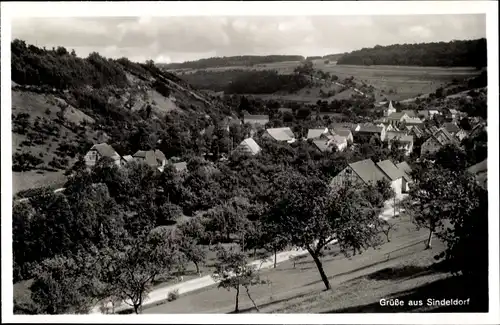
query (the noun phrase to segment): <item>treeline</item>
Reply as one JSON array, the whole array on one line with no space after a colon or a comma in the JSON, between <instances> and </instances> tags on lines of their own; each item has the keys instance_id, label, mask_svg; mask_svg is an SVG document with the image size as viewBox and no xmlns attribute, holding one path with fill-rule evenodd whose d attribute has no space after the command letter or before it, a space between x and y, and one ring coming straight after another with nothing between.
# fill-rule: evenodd
<instances>
[{"instance_id":1,"label":"treeline","mask_svg":"<svg viewBox=\"0 0 500 325\"><path fill-rule=\"evenodd\" d=\"M202 69L219 67L242 66L250 66L258 64L263 64L279 62L294 61L303 61L305 57L297 55L276 55L260 56L247 55L243 56L217 57L203 59L192 61L188 61L181 63L159 64L162 68L171 69Z\"/></svg>"},{"instance_id":2,"label":"treeline","mask_svg":"<svg viewBox=\"0 0 500 325\"><path fill-rule=\"evenodd\" d=\"M199 89L206 89L214 91L223 91L227 94L271 94L279 91L288 92L293 92L302 89L310 84L310 79L303 75L296 74L290 75L280 74L272 70L252 71L235 69L228 71L199 71L192 73L188 73L180 76L189 83Z\"/></svg>"},{"instance_id":3,"label":"treeline","mask_svg":"<svg viewBox=\"0 0 500 325\"><path fill-rule=\"evenodd\" d=\"M338 59L337 64L352 65L395 65L418 66L434 66L457 67L475 67L479 68L487 66L487 54L486 39L482 38L475 40L468 40L460 41L424 43L414 44L399 44L387 46L380 46L378 45L373 48L365 48L348 53L343 55Z\"/></svg>"}]
</instances>

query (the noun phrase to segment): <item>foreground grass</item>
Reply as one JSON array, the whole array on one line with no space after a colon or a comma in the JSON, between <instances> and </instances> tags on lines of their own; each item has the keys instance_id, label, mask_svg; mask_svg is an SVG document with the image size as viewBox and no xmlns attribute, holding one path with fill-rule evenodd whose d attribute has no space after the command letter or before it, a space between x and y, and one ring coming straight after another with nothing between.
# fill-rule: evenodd
<instances>
[{"instance_id":1,"label":"foreground grass","mask_svg":"<svg viewBox=\"0 0 500 325\"><path fill-rule=\"evenodd\" d=\"M449 278L449 274L431 266L434 262L433 256L443 250L445 245L435 240L434 250L425 250L425 243L428 233L424 230L417 231L407 218L401 217L398 229L391 235L391 242L384 244L378 249L370 249L362 254L346 259L336 246L326 252L323 262L326 272L330 279L332 290L324 292L324 286L312 259L308 256L297 262L295 269L292 262L281 263L277 268L262 271L262 277L270 281L270 285L256 286L251 289L252 296L263 313L296 313L341 312L357 306L367 306L366 311L375 308L380 312L389 312L380 307L378 301L382 298L388 298L392 295L403 295L403 291L410 291L420 286ZM220 290L213 286L180 296L177 300L145 309L144 313L150 314L173 313L228 313L234 311L234 291ZM254 312L253 303L244 295L240 295L240 311ZM379 305L374 307L369 304Z\"/></svg>"}]
</instances>

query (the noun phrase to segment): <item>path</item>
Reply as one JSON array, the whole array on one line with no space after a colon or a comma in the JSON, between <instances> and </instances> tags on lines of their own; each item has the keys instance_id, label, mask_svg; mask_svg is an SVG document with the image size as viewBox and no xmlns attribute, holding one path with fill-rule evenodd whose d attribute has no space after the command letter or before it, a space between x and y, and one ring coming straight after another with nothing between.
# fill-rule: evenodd
<instances>
[{"instance_id":1,"label":"path","mask_svg":"<svg viewBox=\"0 0 500 325\"><path fill-rule=\"evenodd\" d=\"M147 301L143 303L143 307L145 307L164 301L168 298L168 294L175 291L179 294L183 294L211 286L217 283L210 275L207 275L199 278L152 290L147 297ZM276 263L281 263L290 260L290 257L295 256L300 256L308 254L307 250L301 249L293 250L281 252L276 255ZM258 269L264 269L274 267L274 260L271 256L270 258L257 260L251 262L250 265L256 265ZM379 217L385 220L392 218L394 201L393 199L386 201L384 210ZM132 308L128 305L122 302L121 306L115 307L115 313ZM96 306L90 313L101 313L101 306ZM111 310L111 303L105 306Z\"/></svg>"}]
</instances>

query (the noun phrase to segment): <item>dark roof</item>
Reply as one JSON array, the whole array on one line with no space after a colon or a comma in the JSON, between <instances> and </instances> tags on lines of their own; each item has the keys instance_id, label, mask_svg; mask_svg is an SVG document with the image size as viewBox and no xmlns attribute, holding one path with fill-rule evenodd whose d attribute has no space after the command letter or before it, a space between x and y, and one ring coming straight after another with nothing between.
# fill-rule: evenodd
<instances>
[{"instance_id":1,"label":"dark roof","mask_svg":"<svg viewBox=\"0 0 500 325\"><path fill-rule=\"evenodd\" d=\"M115 152L114 148L106 143L101 143L99 144L95 144L91 149L91 150L95 149L94 150L98 151L101 156L116 159L120 159L120 157L116 151Z\"/></svg>"},{"instance_id":2,"label":"dark roof","mask_svg":"<svg viewBox=\"0 0 500 325\"><path fill-rule=\"evenodd\" d=\"M405 116L405 112L395 112L391 114L387 117L387 118L391 120L400 120L403 116L404 114Z\"/></svg>"},{"instance_id":3,"label":"dark roof","mask_svg":"<svg viewBox=\"0 0 500 325\"><path fill-rule=\"evenodd\" d=\"M384 160L377 163L377 166L393 181L404 177L403 173L400 169L396 167L392 161L388 160Z\"/></svg>"},{"instance_id":4,"label":"dark roof","mask_svg":"<svg viewBox=\"0 0 500 325\"><path fill-rule=\"evenodd\" d=\"M403 162L397 164L396 167L400 170L401 170L405 179L409 182L411 182L412 181L410 175L412 170L410 166L409 166L407 162L403 161Z\"/></svg>"},{"instance_id":5,"label":"dark roof","mask_svg":"<svg viewBox=\"0 0 500 325\"><path fill-rule=\"evenodd\" d=\"M161 162L166 160L166 158L164 154L159 150L150 150L146 151L140 150L133 155L134 158L142 160L147 164L150 166L157 167L155 166L161 165Z\"/></svg>"},{"instance_id":6,"label":"dark roof","mask_svg":"<svg viewBox=\"0 0 500 325\"><path fill-rule=\"evenodd\" d=\"M403 110L402 112L407 114L410 117L417 117L417 115L415 111L413 110Z\"/></svg>"},{"instance_id":7,"label":"dark roof","mask_svg":"<svg viewBox=\"0 0 500 325\"><path fill-rule=\"evenodd\" d=\"M313 140L314 145L322 152L325 152L332 151L332 147L330 144L330 140L328 139L323 139L319 140Z\"/></svg>"},{"instance_id":8,"label":"dark roof","mask_svg":"<svg viewBox=\"0 0 500 325\"><path fill-rule=\"evenodd\" d=\"M373 125L360 125L360 128L358 132L365 133L381 133L383 129L384 128L379 126Z\"/></svg>"},{"instance_id":9,"label":"dark roof","mask_svg":"<svg viewBox=\"0 0 500 325\"><path fill-rule=\"evenodd\" d=\"M460 131L460 129L456 124L452 123L444 123L443 126L443 128L447 131L451 133L456 133Z\"/></svg>"},{"instance_id":10,"label":"dark roof","mask_svg":"<svg viewBox=\"0 0 500 325\"><path fill-rule=\"evenodd\" d=\"M380 180L389 179L380 168L378 168L376 164L370 159L366 159L364 160L349 164L350 168L366 183L374 183Z\"/></svg>"},{"instance_id":11,"label":"dark roof","mask_svg":"<svg viewBox=\"0 0 500 325\"><path fill-rule=\"evenodd\" d=\"M333 133L334 133L341 136L346 137L352 136L352 133L350 129L344 128L334 128L332 129Z\"/></svg>"}]
</instances>

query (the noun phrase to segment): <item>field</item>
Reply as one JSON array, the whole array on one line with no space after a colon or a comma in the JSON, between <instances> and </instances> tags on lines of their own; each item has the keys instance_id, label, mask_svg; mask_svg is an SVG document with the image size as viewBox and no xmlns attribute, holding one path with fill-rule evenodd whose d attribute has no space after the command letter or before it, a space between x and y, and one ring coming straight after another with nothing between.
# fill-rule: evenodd
<instances>
[{"instance_id":1,"label":"field","mask_svg":"<svg viewBox=\"0 0 500 325\"><path fill-rule=\"evenodd\" d=\"M337 312L374 312L427 311L432 307L405 308L382 307L378 304L381 298L419 299L440 298L443 291L435 289L453 281L449 274L441 271L434 263L433 256L444 249L443 244L435 240L433 250L425 250L425 243L428 233L424 230L417 231L405 216L393 220L398 223L398 228L391 234L391 241L376 249L370 249L362 254L349 258L344 257L335 246L324 255L323 264L332 286L332 290L323 292L324 286L312 259L308 256L297 262L295 268L292 262L282 262L276 269L264 270L261 275L264 279L270 280L270 284L252 287L250 291L261 312L266 313L314 313ZM214 286L183 295L176 300L144 309L144 313L151 314L176 313L231 313L234 309L235 292L217 288ZM240 296L240 312L255 312L253 305L244 292ZM457 298L467 298L459 290L455 293ZM428 292L432 286L432 293Z\"/></svg>"},{"instance_id":2,"label":"field","mask_svg":"<svg viewBox=\"0 0 500 325\"><path fill-rule=\"evenodd\" d=\"M324 60L314 60L314 68L338 76L341 80L353 76L357 83L365 83L376 88L376 101L380 100L384 97L398 101L414 97L423 94L435 92L439 88L455 80L459 81L467 78L479 75L480 71L470 68L419 67L415 66L367 66L337 65L333 63L326 64ZM204 71L210 72L221 72L233 70L275 70L280 73L287 74L292 73L294 69L301 63L297 61L290 61L268 64L255 65L251 67L247 66L237 66L229 67L204 69ZM192 69L169 70L175 73L195 84L194 75L189 75L197 71ZM288 100L294 100L292 96L286 96ZM314 101L309 99L301 101Z\"/></svg>"}]
</instances>

